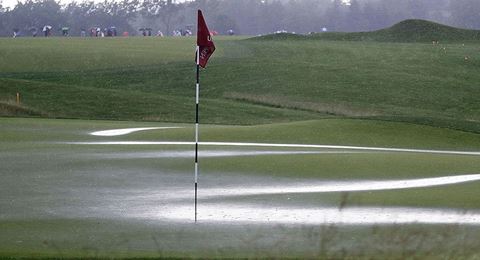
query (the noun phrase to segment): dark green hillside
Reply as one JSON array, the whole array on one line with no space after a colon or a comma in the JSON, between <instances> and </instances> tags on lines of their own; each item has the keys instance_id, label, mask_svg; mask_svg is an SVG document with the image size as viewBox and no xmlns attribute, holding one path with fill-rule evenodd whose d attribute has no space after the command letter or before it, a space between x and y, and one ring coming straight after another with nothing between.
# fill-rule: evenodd
<instances>
[{"instance_id":1,"label":"dark green hillside","mask_svg":"<svg viewBox=\"0 0 480 260\"><path fill-rule=\"evenodd\" d=\"M382 40L382 37L385 41L412 42L419 42L444 41L454 42L463 41L473 41L480 40L480 31L476 30L471 30L452 27L429 21L421 20L406 20L389 28L378 31L379 36L377 40Z\"/></svg>"},{"instance_id":2,"label":"dark green hillside","mask_svg":"<svg viewBox=\"0 0 480 260\"><path fill-rule=\"evenodd\" d=\"M412 19L410 20L406 20L396 24L391 27L375 31L367 32L333 32L319 33L309 36L287 35L283 34L263 36L257 38L266 40L271 39L281 40L290 39L313 39L351 41L367 41L390 42L430 42L434 41L445 42L461 42L480 41L480 30L471 30L452 27L425 20Z\"/></svg>"},{"instance_id":3,"label":"dark green hillside","mask_svg":"<svg viewBox=\"0 0 480 260\"><path fill-rule=\"evenodd\" d=\"M433 42L431 41L448 42L477 41L480 40L480 31L476 30L471 30L456 28L424 20L406 20L392 26L392 27L376 31L369 32L347 33L334 33L336 32L316 34L312 38L335 40L360 41L400 42Z\"/></svg>"}]
</instances>

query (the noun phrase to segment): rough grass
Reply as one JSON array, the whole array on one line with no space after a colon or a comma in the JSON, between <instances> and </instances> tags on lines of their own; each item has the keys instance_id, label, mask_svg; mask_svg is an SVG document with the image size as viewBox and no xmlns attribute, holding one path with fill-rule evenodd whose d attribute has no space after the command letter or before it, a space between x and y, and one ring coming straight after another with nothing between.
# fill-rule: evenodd
<instances>
[{"instance_id":1,"label":"rough grass","mask_svg":"<svg viewBox=\"0 0 480 260\"><path fill-rule=\"evenodd\" d=\"M363 108L358 108L350 107L349 104L338 104L333 103L329 104L312 102L308 102L292 101L287 97L271 95L255 95L244 93L228 92L224 94L225 98L249 103L275 107L317 112L317 113L335 116L358 117L378 116L378 113L374 111L368 111Z\"/></svg>"},{"instance_id":2,"label":"rough grass","mask_svg":"<svg viewBox=\"0 0 480 260\"><path fill-rule=\"evenodd\" d=\"M12 117L23 116L47 116L46 114L35 110L25 106L20 103L20 104L16 103L16 101L0 101L0 116Z\"/></svg>"},{"instance_id":3,"label":"rough grass","mask_svg":"<svg viewBox=\"0 0 480 260\"><path fill-rule=\"evenodd\" d=\"M207 225L187 226L172 225L168 226L156 225L152 223L128 223L116 221L94 220L79 221L75 220L45 220L33 225L28 220L13 222L3 222L0 227L16 244L7 241L11 249L0 253L0 257L47 259L126 259L138 259L207 258L306 258L325 259L340 258L373 259L447 258L478 259L479 231L478 227L465 227L449 225L436 228L426 225L407 226L403 225L363 227L323 226L257 226L253 225L225 226L220 228ZM66 229L72 231L70 235L59 236ZM78 229L90 232L78 233ZM23 234L31 234L27 240ZM123 234L114 231L122 230Z\"/></svg>"}]
</instances>

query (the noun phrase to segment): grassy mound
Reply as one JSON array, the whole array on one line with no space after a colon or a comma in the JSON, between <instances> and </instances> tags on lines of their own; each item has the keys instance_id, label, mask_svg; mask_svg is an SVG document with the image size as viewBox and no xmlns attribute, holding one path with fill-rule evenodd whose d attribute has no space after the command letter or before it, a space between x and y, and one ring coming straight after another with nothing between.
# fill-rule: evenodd
<instances>
[{"instance_id":1,"label":"grassy mound","mask_svg":"<svg viewBox=\"0 0 480 260\"><path fill-rule=\"evenodd\" d=\"M264 35L252 38L249 39L260 40L295 40L308 39L308 37L307 36L290 33L275 33L277 34L272 34Z\"/></svg>"},{"instance_id":2,"label":"grassy mound","mask_svg":"<svg viewBox=\"0 0 480 260\"><path fill-rule=\"evenodd\" d=\"M431 42L435 41L444 42L463 42L476 41L480 40L480 30L471 30L452 27L429 21L416 19L410 19L397 23L391 27L375 31L367 32L354 32L350 33L346 32L331 32L319 33L309 36L304 36L285 34L277 34L264 36L255 38L261 40L281 40L304 39L316 39L342 41L367 41L390 42Z\"/></svg>"},{"instance_id":3,"label":"grassy mound","mask_svg":"<svg viewBox=\"0 0 480 260\"><path fill-rule=\"evenodd\" d=\"M476 41L480 40L480 31L476 30L471 30L452 27L429 21L412 19L410 20L406 20L396 24L389 28L370 32L344 33L333 32L317 34L311 37L318 39L336 40L357 41L368 41L391 42L434 42L432 41L447 42Z\"/></svg>"},{"instance_id":4,"label":"grassy mound","mask_svg":"<svg viewBox=\"0 0 480 260\"><path fill-rule=\"evenodd\" d=\"M406 20L395 25L387 29L378 32L381 36L382 34L385 41L425 42L438 41L458 42L459 41L473 41L480 40L480 30L471 30L452 27L424 20ZM380 36L378 40L383 40Z\"/></svg>"}]
</instances>

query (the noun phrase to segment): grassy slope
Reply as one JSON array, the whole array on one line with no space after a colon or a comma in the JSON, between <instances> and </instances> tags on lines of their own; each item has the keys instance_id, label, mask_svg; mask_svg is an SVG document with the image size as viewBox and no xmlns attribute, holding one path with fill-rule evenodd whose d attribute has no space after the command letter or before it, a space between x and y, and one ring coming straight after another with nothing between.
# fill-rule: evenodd
<instances>
[{"instance_id":1,"label":"grassy slope","mask_svg":"<svg viewBox=\"0 0 480 260\"><path fill-rule=\"evenodd\" d=\"M325 117L364 117L408 121L480 132L478 99L480 91L475 85L480 79L478 45L474 43L441 45L359 42L301 41L294 40L276 41L240 41L236 38L216 38L218 50L210 62L208 70L202 71L201 110L202 122L230 124L252 124L313 119ZM195 71L191 61L193 38L68 39L53 38L49 39L1 39L0 50L0 101L11 102L17 92L21 92L24 107L45 115L56 117L150 120L190 122L193 117L194 89L192 85Z\"/></svg>"},{"instance_id":2,"label":"grassy slope","mask_svg":"<svg viewBox=\"0 0 480 260\"><path fill-rule=\"evenodd\" d=\"M388 28L375 31L365 32L333 32L319 33L307 36L291 34L288 33L262 36L258 39L282 40L291 39L316 39L342 41L364 41L387 42L417 42L432 43L432 41L438 41L442 43L447 42L471 42L480 40L480 30L473 30L457 28L424 20L410 19L398 23Z\"/></svg>"},{"instance_id":3,"label":"grassy slope","mask_svg":"<svg viewBox=\"0 0 480 260\"><path fill-rule=\"evenodd\" d=\"M244 64L237 64L238 71L244 72L232 82L242 82L228 88L235 93L227 92L227 96L264 103L314 110L336 115L357 116L400 116L457 118L462 119L478 120L476 115L479 108L475 100L480 93L472 79L478 76L478 58L477 45L468 46L450 45L446 54L441 47L418 44L346 43L340 42L294 41L246 42L249 48L255 50L257 54L254 59ZM471 54L472 60L464 62L464 53ZM241 77L249 78L243 83ZM254 71L248 67L260 68Z\"/></svg>"},{"instance_id":4,"label":"grassy slope","mask_svg":"<svg viewBox=\"0 0 480 260\"><path fill-rule=\"evenodd\" d=\"M21 93L23 105L38 110L51 117L63 117L109 119L117 119L188 122L194 118L194 90L191 86L194 78L194 68L191 63L191 47L193 43L190 38L178 39L174 38L164 39L108 39L104 41L96 39L63 39L40 39L36 43L27 38L19 43L5 39L4 55L0 56L2 69L4 78L0 78L2 93L0 100L11 101L17 91ZM243 124L251 123L253 113L262 121L269 122L287 120L292 117L302 119L317 117L311 112L291 111L222 100L204 99L202 103L205 107L203 121L212 123L225 121ZM222 50L215 54L222 57ZM234 118L228 119L234 113Z\"/></svg>"}]
</instances>

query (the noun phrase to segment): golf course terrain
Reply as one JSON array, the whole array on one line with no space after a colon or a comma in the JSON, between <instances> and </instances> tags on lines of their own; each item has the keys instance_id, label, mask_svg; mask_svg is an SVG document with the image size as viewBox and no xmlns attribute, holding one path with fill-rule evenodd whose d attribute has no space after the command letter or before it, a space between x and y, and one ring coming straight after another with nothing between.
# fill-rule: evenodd
<instances>
[{"instance_id":1,"label":"golf course terrain","mask_svg":"<svg viewBox=\"0 0 480 260\"><path fill-rule=\"evenodd\" d=\"M383 30L359 33L327 33L308 35L279 34L256 37L213 37L217 48L206 69L201 69L198 222L194 223L194 149L195 91L194 37L42 38L0 39L0 258L265 258L356 258L377 259L436 258L479 259L480 234L480 32L449 27L422 20L408 20Z\"/></svg>"}]
</instances>

